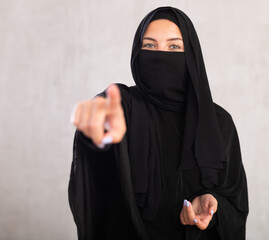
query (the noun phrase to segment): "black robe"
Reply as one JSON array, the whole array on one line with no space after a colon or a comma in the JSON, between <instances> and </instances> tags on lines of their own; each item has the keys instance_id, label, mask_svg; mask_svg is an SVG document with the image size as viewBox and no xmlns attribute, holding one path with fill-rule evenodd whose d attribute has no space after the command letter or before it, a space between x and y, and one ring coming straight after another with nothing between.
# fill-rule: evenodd
<instances>
[{"instance_id":1,"label":"black robe","mask_svg":"<svg viewBox=\"0 0 269 240\"><path fill-rule=\"evenodd\" d=\"M177 176L170 181L175 181L175 191L170 191L170 196L166 188L163 194L166 198L162 198L162 204L170 204L176 207L174 211L170 211L174 219L178 219L172 227L175 234L162 238L161 233L154 237L155 232L153 224L158 224L158 219L154 222L145 221L141 216L139 208L136 203L132 183L132 179L128 148L129 138L128 126L130 125L130 118L132 103L137 96L137 87L128 87L122 84L118 84L120 89L127 127L126 134L120 143L108 145L103 149L96 148L91 140L77 130L75 134L73 149L73 159L68 190L70 207L77 227L78 239L104 240L121 239L201 239L232 239L236 240L245 239L246 220L248 213L248 200L246 176L242 162L238 135L231 115L214 102L214 107L225 146L227 161L223 169L219 170L218 174L221 184L213 189L206 189L201 183L200 170L196 168L179 171ZM184 198L192 201L196 196L210 192L218 200L218 209L207 229L203 231L194 226L182 226L179 217ZM149 103L145 101L140 101L141 106Z\"/></svg>"}]
</instances>

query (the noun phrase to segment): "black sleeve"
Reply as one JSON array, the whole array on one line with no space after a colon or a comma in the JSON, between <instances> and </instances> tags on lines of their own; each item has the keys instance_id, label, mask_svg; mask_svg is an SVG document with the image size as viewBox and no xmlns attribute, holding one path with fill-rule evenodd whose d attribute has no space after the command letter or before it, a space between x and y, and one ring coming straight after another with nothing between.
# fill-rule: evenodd
<instances>
[{"instance_id":1,"label":"black sleeve","mask_svg":"<svg viewBox=\"0 0 269 240\"><path fill-rule=\"evenodd\" d=\"M132 183L131 174L128 151L127 135L126 133L121 142L116 144L112 144L106 149L100 149L94 145L92 141L81 133L80 131L76 130L73 145L73 157L68 188L69 203L77 228L78 240L99 240L122 239L135 240L140 239L148 240L140 216L139 212L135 204L135 200L132 188ZM126 85L118 84L121 91L122 103L126 120L128 133L128 125L131 102L131 95L128 93L129 89ZM105 96L103 91L99 96Z\"/></svg>"},{"instance_id":2,"label":"black sleeve","mask_svg":"<svg viewBox=\"0 0 269 240\"><path fill-rule=\"evenodd\" d=\"M90 138L86 136L80 131L78 129L78 134L77 132L78 138L80 138L83 143L92 150L95 151L100 151L100 152L109 150L112 145L113 144L107 144L102 148L99 147L95 145L91 138Z\"/></svg>"},{"instance_id":3,"label":"black sleeve","mask_svg":"<svg viewBox=\"0 0 269 240\"><path fill-rule=\"evenodd\" d=\"M228 159L225 173L222 186L215 190L214 195L218 201L218 224L217 228L221 239L241 240L245 239L246 227L246 221L249 210L248 203L248 198L247 181L245 172L241 156L240 144L237 131L232 118L230 126L229 136L227 144L227 153Z\"/></svg>"},{"instance_id":4,"label":"black sleeve","mask_svg":"<svg viewBox=\"0 0 269 240\"><path fill-rule=\"evenodd\" d=\"M196 196L208 193L212 194L218 200L218 207L217 211L213 216L212 220L206 230L200 230L196 227L191 226L187 228L187 234L190 239L197 239L202 240L206 239L237 240L245 240L246 230L246 221L249 209L248 204L248 199L247 180L241 156L240 144L237 131L233 119L230 117L225 119L227 123L223 133L227 155L227 164L224 169L220 172L219 176L222 182L219 187L212 190L202 189L194 194L189 198L191 202Z\"/></svg>"},{"instance_id":5,"label":"black sleeve","mask_svg":"<svg viewBox=\"0 0 269 240\"><path fill-rule=\"evenodd\" d=\"M125 183L120 179L120 175L116 163L119 159L114 156L120 144L114 144L106 151L95 151L88 147L79 136L79 131L76 131L73 146L73 157L68 188L69 203L73 217L77 227L78 240L97 240L101 239L105 240L114 239L127 239L134 240L138 239L132 220L126 205L126 201L122 191L122 187Z\"/></svg>"}]
</instances>

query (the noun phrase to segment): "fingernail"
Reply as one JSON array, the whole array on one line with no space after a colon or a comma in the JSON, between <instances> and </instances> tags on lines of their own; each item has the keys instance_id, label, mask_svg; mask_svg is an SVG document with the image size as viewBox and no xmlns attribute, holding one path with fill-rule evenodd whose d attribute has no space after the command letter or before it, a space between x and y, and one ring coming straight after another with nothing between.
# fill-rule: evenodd
<instances>
[{"instance_id":1,"label":"fingernail","mask_svg":"<svg viewBox=\"0 0 269 240\"><path fill-rule=\"evenodd\" d=\"M71 123L75 123L74 122L75 118L74 120L74 116L75 115L71 114L70 121Z\"/></svg>"},{"instance_id":2,"label":"fingernail","mask_svg":"<svg viewBox=\"0 0 269 240\"><path fill-rule=\"evenodd\" d=\"M212 208L211 213L212 217L214 213L213 209Z\"/></svg>"},{"instance_id":3,"label":"fingernail","mask_svg":"<svg viewBox=\"0 0 269 240\"><path fill-rule=\"evenodd\" d=\"M196 225L198 221L195 219L193 219L195 223Z\"/></svg>"},{"instance_id":4,"label":"fingernail","mask_svg":"<svg viewBox=\"0 0 269 240\"><path fill-rule=\"evenodd\" d=\"M75 114L78 104L75 104L72 109L70 118L70 122L73 123L74 123L75 119Z\"/></svg>"},{"instance_id":5,"label":"fingernail","mask_svg":"<svg viewBox=\"0 0 269 240\"><path fill-rule=\"evenodd\" d=\"M189 202L186 200L184 200L184 206L190 207L189 206Z\"/></svg>"},{"instance_id":6,"label":"fingernail","mask_svg":"<svg viewBox=\"0 0 269 240\"><path fill-rule=\"evenodd\" d=\"M108 136L104 138L103 137L102 144L108 144L112 143L113 140L111 136Z\"/></svg>"},{"instance_id":7,"label":"fingernail","mask_svg":"<svg viewBox=\"0 0 269 240\"><path fill-rule=\"evenodd\" d=\"M98 146L96 147L103 148L105 147L105 144L101 143L99 144L95 144Z\"/></svg>"},{"instance_id":8,"label":"fingernail","mask_svg":"<svg viewBox=\"0 0 269 240\"><path fill-rule=\"evenodd\" d=\"M95 144L100 148L104 148L105 144L101 143L102 144Z\"/></svg>"}]
</instances>

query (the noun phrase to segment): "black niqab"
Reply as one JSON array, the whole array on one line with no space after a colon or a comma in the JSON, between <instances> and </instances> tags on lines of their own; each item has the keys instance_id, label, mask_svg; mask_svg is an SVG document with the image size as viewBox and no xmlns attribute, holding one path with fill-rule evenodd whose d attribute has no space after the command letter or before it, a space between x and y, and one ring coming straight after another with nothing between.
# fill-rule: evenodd
<instances>
[{"instance_id":1,"label":"black niqab","mask_svg":"<svg viewBox=\"0 0 269 240\"><path fill-rule=\"evenodd\" d=\"M137 203L143 206L143 215L144 219L151 220L155 218L157 212L160 199L161 184L160 153L160 140L158 140L158 127L155 120L156 116L156 107L172 111L184 111L185 115L185 119L184 132L181 155L179 160L178 171L195 168L199 168L201 176L201 181L206 189L211 189L219 184L217 170L223 168L223 164L226 160L224 145L221 135L211 95L198 37L191 21L183 12L175 8L169 7L159 7L146 15L139 25L134 38L132 50L131 63L132 75L139 91L149 103L146 108L141 108L140 102L133 102L133 112L131 120L130 135L132 136L129 142L130 161L132 169L132 177L135 195ZM174 97L174 101L161 101L160 99L152 97L149 92L140 76L139 55L141 53L142 39L147 27L152 20L163 18L171 20L178 25L182 33L185 50L185 59L189 77L188 80L187 94L182 96L182 101L177 100L181 98ZM146 124L148 116L152 125ZM148 133L147 137L145 137L145 133Z\"/></svg>"},{"instance_id":2,"label":"black niqab","mask_svg":"<svg viewBox=\"0 0 269 240\"><path fill-rule=\"evenodd\" d=\"M185 60L185 53L176 51L158 51L144 50L142 49L139 54L138 57L139 74L141 81L141 86L143 86L143 90L148 100L158 105L169 106L171 105L179 108L181 107L185 107L188 79L187 70Z\"/></svg>"}]
</instances>

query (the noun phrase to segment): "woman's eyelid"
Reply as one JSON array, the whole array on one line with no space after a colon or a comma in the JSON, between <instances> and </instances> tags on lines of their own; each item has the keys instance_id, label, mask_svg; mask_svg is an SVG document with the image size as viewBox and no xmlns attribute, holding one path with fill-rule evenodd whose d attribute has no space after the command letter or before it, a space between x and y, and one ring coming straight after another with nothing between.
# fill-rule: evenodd
<instances>
[{"instance_id":1,"label":"woman's eyelid","mask_svg":"<svg viewBox=\"0 0 269 240\"><path fill-rule=\"evenodd\" d=\"M184 49L184 46L181 46L183 45L177 42L173 42L171 43L172 42L168 43L168 48L173 49ZM149 41L145 41L144 43L143 41L142 47L153 48L158 46L158 44L154 42Z\"/></svg>"},{"instance_id":2,"label":"woman's eyelid","mask_svg":"<svg viewBox=\"0 0 269 240\"><path fill-rule=\"evenodd\" d=\"M170 46L175 45L182 48L183 46L183 44L181 42L177 41L173 41L169 43Z\"/></svg>"},{"instance_id":3,"label":"woman's eyelid","mask_svg":"<svg viewBox=\"0 0 269 240\"><path fill-rule=\"evenodd\" d=\"M175 46L176 46L176 47L181 49L183 47L178 44L172 44L168 47Z\"/></svg>"},{"instance_id":4,"label":"woman's eyelid","mask_svg":"<svg viewBox=\"0 0 269 240\"><path fill-rule=\"evenodd\" d=\"M146 47L147 45L151 45L155 46L155 44L150 42L146 42L142 44L142 45Z\"/></svg>"}]
</instances>

